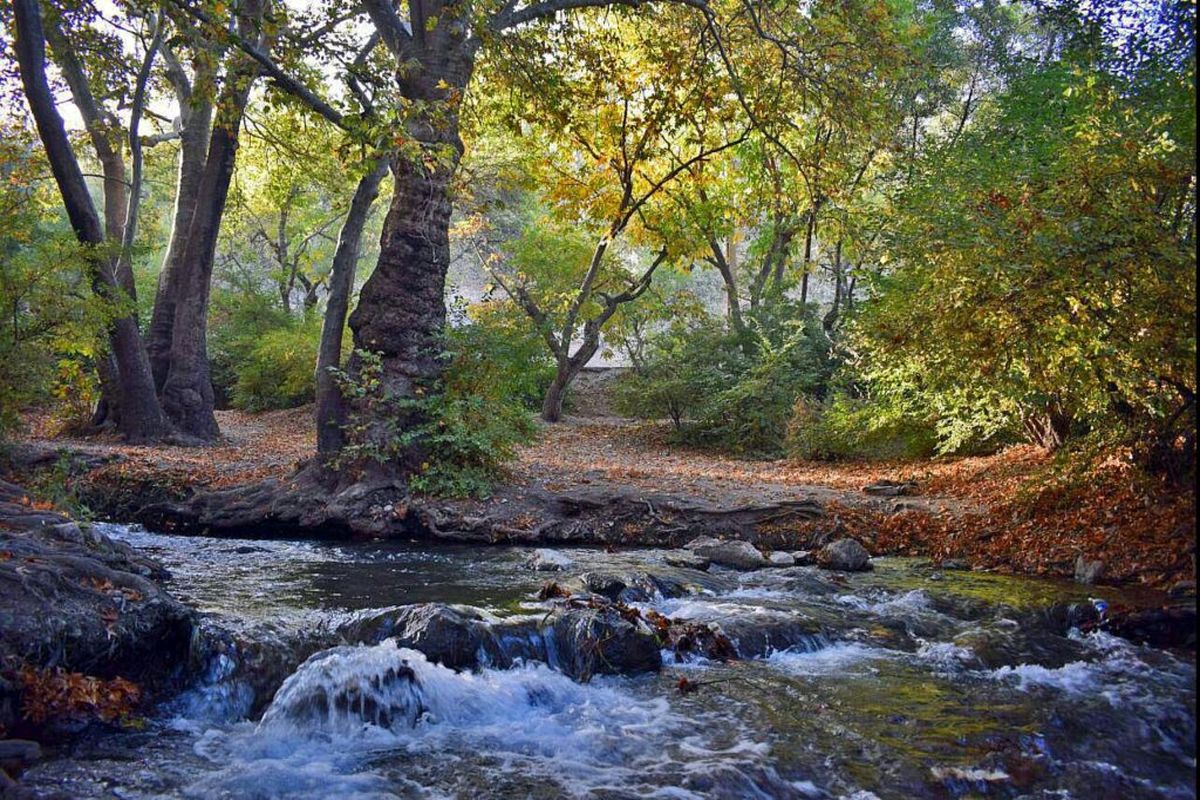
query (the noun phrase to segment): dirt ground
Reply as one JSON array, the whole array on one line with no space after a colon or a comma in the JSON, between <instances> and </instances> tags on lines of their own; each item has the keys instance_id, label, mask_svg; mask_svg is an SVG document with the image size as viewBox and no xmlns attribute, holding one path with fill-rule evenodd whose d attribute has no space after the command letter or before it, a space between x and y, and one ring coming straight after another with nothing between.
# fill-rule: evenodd
<instances>
[{"instance_id":1,"label":"dirt ground","mask_svg":"<svg viewBox=\"0 0 1200 800\"><path fill-rule=\"evenodd\" d=\"M606 417L568 417L557 425L541 425L535 443L521 449L505 483L510 490L538 489L555 493L583 487L620 487L690 498L723 507L792 500L815 500L825 507L829 525L870 542L876 552L925 555L938 559L960 559L978 567L1015 572L1072 575L1077 557L1104 562L1104 580L1166 586L1195 578L1195 489L1174 487L1139 476L1119 455L1079 471L1055 467L1044 453L1030 447L1013 447L992 456L918 461L837 464L741 460L671 445L666 425ZM96 470L157 477L179 487L223 488L291 474L315 449L311 407L258 414L235 411L216 412L224 437L219 444L204 448L128 446L110 438L73 439L49 437L44 421L32 419L25 445L44 452L63 449L111 460ZM863 488L880 480L915 482L912 495L882 501L863 493Z\"/></svg>"}]
</instances>

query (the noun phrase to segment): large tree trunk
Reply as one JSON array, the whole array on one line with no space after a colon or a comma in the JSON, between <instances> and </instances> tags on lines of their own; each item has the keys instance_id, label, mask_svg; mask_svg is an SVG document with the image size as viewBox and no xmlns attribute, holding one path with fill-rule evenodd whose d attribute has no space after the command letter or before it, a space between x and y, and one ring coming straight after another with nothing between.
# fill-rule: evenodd
<instances>
[{"instance_id":1,"label":"large tree trunk","mask_svg":"<svg viewBox=\"0 0 1200 800\"><path fill-rule=\"evenodd\" d=\"M421 394L433 390L443 371L442 342L446 314L444 298L445 278L449 263L449 222L451 211L449 183L454 169L445 165L431 168L401 156L393 160L394 196L383 226L379 262L360 292L359 303L349 319L355 348L348 365L351 378L363 384L372 376L378 380L371 397L353 401L350 411L358 417L357 443L373 458L362 466L368 472L389 475L407 475L417 471L424 460L425 449L419 441L402 445L396 440L399 433L421 423L421 415L407 405Z\"/></svg>"},{"instance_id":2,"label":"large tree trunk","mask_svg":"<svg viewBox=\"0 0 1200 800\"><path fill-rule=\"evenodd\" d=\"M472 46L460 40L442 48L425 50L421 68L402 71L397 79L402 96L427 103L437 111L408 118L406 132L431 158L415 158L402 152L393 159L394 193L383 227L378 265L361 289L358 305L349 320L355 349L347 364L351 379L363 385L370 378L371 392L351 402L348 410L354 443L366 458L358 461L365 478L399 481L421 469L427 446L418 439L397 440L399 435L424 422L413 402L425 393L434 391L444 370L445 280L450 261L449 226L452 208L450 185L463 151L456 108L447 98L464 92L474 67Z\"/></svg>"},{"instance_id":3,"label":"large tree trunk","mask_svg":"<svg viewBox=\"0 0 1200 800\"><path fill-rule=\"evenodd\" d=\"M317 450L322 456L339 452L345 443L346 408L338 383L332 370L340 367L343 335L361 246L362 234L381 182L388 169L388 162L382 158L374 169L359 181L341 230L333 259L328 289L329 293L316 366L316 398Z\"/></svg>"},{"instance_id":4,"label":"large tree trunk","mask_svg":"<svg viewBox=\"0 0 1200 800\"><path fill-rule=\"evenodd\" d=\"M207 319L212 273L217 241L235 160L240 127L251 86L258 70L254 62L242 55L231 66L217 103L220 110L210 138L209 149L183 251L175 302L169 371L161 393L163 408L182 433L204 440L213 440L220 435L214 412L214 399L206 347ZM240 25L243 36L249 36L262 12L262 5L246 3Z\"/></svg>"},{"instance_id":5,"label":"large tree trunk","mask_svg":"<svg viewBox=\"0 0 1200 800\"><path fill-rule=\"evenodd\" d=\"M105 244L105 234L92 202L85 180L73 153L45 73L45 42L37 0L15 0L13 4L15 39L14 43L25 92L73 229L81 243L94 248ZM147 441L164 437L170 429L154 391L154 385L135 317L130 313L111 321L109 328L109 348L116 361L120 385L121 420L119 429L132 441ZM121 295L121 289L106 260L93 253L89 266L94 292L114 301Z\"/></svg>"},{"instance_id":6,"label":"large tree trunk","mask_svg":"<svg viewBox=\"0 0 1200 800\"><path fill-rule=\"evenodd\" d=\"M177 296L181 286L187 283L183 268L183 255L203 176L211 129L213 111L211 102L201 97L193 98L189 90L179 101L186 106L181 112L182 124L178 162L178 177L169 247L160 272L147 338L147 348L157 390L161 392L169 371Z\"/></svg>"}]
</instances>

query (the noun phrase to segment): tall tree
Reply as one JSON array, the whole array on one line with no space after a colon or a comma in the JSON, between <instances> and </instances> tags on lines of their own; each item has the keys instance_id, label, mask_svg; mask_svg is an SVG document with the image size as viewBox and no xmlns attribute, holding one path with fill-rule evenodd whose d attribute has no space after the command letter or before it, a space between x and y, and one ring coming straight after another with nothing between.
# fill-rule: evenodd
<instances>
[{"instance_id":1,"label":"tall tree","mask_svg":"<svg viewBox=\"0 0 1200 800\"><path fill-rule=\"evenodd\" d=\"M187 240L182 250L174 296L175 310L172 326L169 370L161 392L163 408L182 433L204 440L217 438L219 430L214 413L214 399L206 344L208 305L217 240L228 194L242 122L252 85L258 73L257 62L234 49L231 54L222 86L216 100L216 113L206 158L187 231ZM257 49L266 43L263 21L267 6L263 0L244 0L237 9L237 36Z\"/></svg>"},{"instance_id":2,"label":"tall tree","mask_svg":"<svg viewBox=\"0 0 1200 800\"><path fill-rule=\"evenodd\" d=\"M110 325L109 346L117 365L121 408L120 429L130 441L150 441L161 438L170 432L170 425L154 391L154 383L139 331L131 300L122 289L116 271L116 261L104 255L105 231L94 206L83 175L70 145L62 118L58 113L45 70L45 38L40 9L36 0L16 0L13 5L15 39L14 44L25 94L73 229L81 243L91 247L89 265L94 292L121 308Z\"/></svg>"}]
</instances>

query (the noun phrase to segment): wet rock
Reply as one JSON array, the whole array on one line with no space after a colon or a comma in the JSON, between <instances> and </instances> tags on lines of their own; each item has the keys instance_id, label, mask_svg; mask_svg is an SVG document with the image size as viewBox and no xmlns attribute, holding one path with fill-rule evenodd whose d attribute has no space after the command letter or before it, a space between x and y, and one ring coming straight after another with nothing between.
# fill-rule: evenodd
<instances>
[{"instance_id":1,"label":"wet rock","mask_svg":"<svg viewBox=\"0 0 1200 800\"><path fill-rule=\"evenodd\" d=\"M965 571L970 570L970 566L968 562L962 559L946 559L940 562L940 568L945 571Z\"/></svg>"},{"instance_id":2,"label":"wet rock","mask_svg":"<svg viewBox=\"0 0 1200 800\"><path fill-rule=\"evenodd\" d=\"M559 551L547 548L539 548L534 551L526 563L532 569L536 571L559 571L571 568L574 562L567 556Z\"/></svg>"},{"instance_id":3,"label":"wet rock","mask_svg":"<svg viewBox=\"0 0 1200 800\"><path fill-rule=\"evenodd\" d=\"M853 539L843 538L830 543L820 550L817 556L817 562L822 568L849 572L871 570L870 554L860 543Z\"/></svg>"},{"instance_id":4,"label":"wet rock","mask_svg":"<svg viewBox=\"0 0 1200 800\"><path fill-rule=\"evenodd\" d=\"M1074 567L1074 575L1076 582L1087 585L1094 584L1103 574L1105 566L1104 562L1097 560L1091 560L1085 559L1083 555L1079 555L1076 560Z\"/></svg>"},{"instance_id":5,"label":"wet rock","mask_svg":"<svg viewBox=\"0 0 1200 800\"><path fill-rule=\"evenodd\" d=\"M696 554L710 559L713 564L744 570L758 569L769 565L771 563L749 542L721 540L709 537L702 537L687 544L685 548Z\"/></svg>"},{"instance_id":6,"label":"wet rock","mask_svg":"<svg viewBox=\"0 0 1200 800\"><path fill-rule=\"evenodd\" d=\"M480 654L492 638L489 622L479 614L438 605L424 604L403 610L396 620L398 629L394 635L399 646L418 650L426 655L430 660L454 669L472 669L479 666Z\"/></svg>"},{"instance_id":7,"label":"wet rock","mask_svg":"<svg viewBox=\"0 0 1200 800\"><path fill-rule=\"evenodd\" d=\"M573 678L586 681L594 674L629 674L657 671L661 668L661 651L658 640L648 631L624 619L614 610L571 609L552 618L549 632L540 627L538 639L553 641L553 647L547 647L545 662Z\"/></svg>"},{"instance_id":8,"label":"wet rock","mask_svg":"<svg viewBox=\"0 0 1200 800\"><path fill-rule=\"evenodd\" d=\"M1196 628L1197 618L1195 606L1169 606L1114 614L1108 621L1107 630L1111 633L1139 644L1143 644L1158 648L1184 648L1194 650L1197 644Z\"/></svg>"},{"instance_id":9,"label":"wet rock","mask_svg":"<svg viewBox=\"0 0 1200 800\"><path fill-rule=\"evenodd\" d=\"M167 677L174 667L185 662L195 621L194 613L162 589L154 580L167 574L161 566L103 535L93 526L82 526L54 512L34 511L23 502L24 492L14 485L0 482L0 665L13 667L26 663L37 668L52 665L102 678L122 677L143 684L154 684ZM15 731L12 711L19 706L15 685L0 683L0 725Z\"/></svg>"},{"instance_id":10,"label":"wet rock","mask_svg":"<svg viewBox=\"0 0 1200 800\"><path fill-rule=\"evenodd\" d=\"M487 619L471 610L435 604L418 604L389 610L355 622L341 629L346 641L376 643L393 637L399 646L419 651L431 661L453 669L476 669L486 666L508 668L518 660L543 662L575 679L585 680L596 674L626 674L660 669L661 659L658 643L649 630L625 620L614 607L557 607L550 614L502 620Z\"/></svg>"},{"instance_id":11,"label":"wet rock","mask_svg":"<svg viewBox=\"0 0 1200 800\"><path fill-rule=\"evenodd\" d=\"M719 628L733 643L739 658L747 659L764 657L776 651L794 650L802 652L813 652L827 646L829 642L818 623L806 617L778 612L763 612L726 619L719 622Z\"/></svg>"},{"instance_id":12,"label":"wet rock","mask_svg":"<svg viewBox=\"0 0 1200 800\"><path fill-rule=\"evenodd\" d=\"M775 551L768 556L768 560L772 566L787 567L795 565L795 559L791 554L779 551Z\"/></svg>"},{"instance_id":13,"label":"wet rock","mask_svg":"<svg viewBox=\"0 0 1200 800\"><path fill-rule=\"evenodd\" d=\"M686 550L675 550L667 553L663 558L665 563L678 568L693 569L700 571L708 571L712 561L708 558L693 552Z\"/></svg>"},{"instance_id":14,"label":"wet rock","mask_svg":"<svg viewBox=\"0 0 1200 800\"><path fill-rule=\"evenodd\" d=\"M870 495L888 497L910 496L917 493L917 484L913 481L902 481L882 480L863 487L863 492Z\"/></svg>"},{"instance_id":15,"label":"wet rock","mask_svg":"<svg viewBox=\"0 0 1200 800\"><path fill-rule=\"evenodd\" d=\"M622 579L614 575L603 573L589 572L583 574L580 579L587 591L613 600L617 599L627 585Z\"/></svg>"},{"instance_id":16,"label":"wet rock","mask_svg":"<svg viewBox=\"0 0 1200 800\"><path fill-rule=\"evenodd\" d=\"M798 551L794 551L790 554L793 560L794 565L799 566L808 566L815 563L815 558L811 550L800 550Z\"/></svg>"},{"instance_id":17,"label":"wet rock","mask_svg":"<svg viewBox=\"0 0 1200 800\"><path fill-rule=\"evenodd\" d=\"M40 745L34 741L19 739L2 739L0 743L0 768L12 773L18 773L26 767L41 758L42 753Z\"/></svg>"},{"instance_id":18,"label":"wet rock","mask_svg":"<svg viewBox=\"0 0 1200 800\"><path fill-rule=\"evenodd\" d=\"M1168 597L1174 599L1195 598L1197 586L1195 580L1182 580L1172 585L1168 590Z\"/></svg>"}]
</instances>

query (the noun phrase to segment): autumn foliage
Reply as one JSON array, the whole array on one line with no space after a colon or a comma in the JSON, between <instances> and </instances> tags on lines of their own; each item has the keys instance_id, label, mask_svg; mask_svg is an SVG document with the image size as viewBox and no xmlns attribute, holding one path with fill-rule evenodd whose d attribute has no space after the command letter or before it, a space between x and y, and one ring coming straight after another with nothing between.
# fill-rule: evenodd
<instances>
[{"instance_id":1,"label":"autumn foliage","mask_svg":"<svg viewBox=\"0 0 1200 800\"><path fill-rule=\"evenodd\" d=\"M95 720L106 722L128 721L141 700L141 689L137 684L120 677L107 680L77 672L68 672L61 668L40 669L27 665L18 670L17 677L21 687L21 708L23 717L34 724L84 722Z\"/></svg>"}]
</instances>

